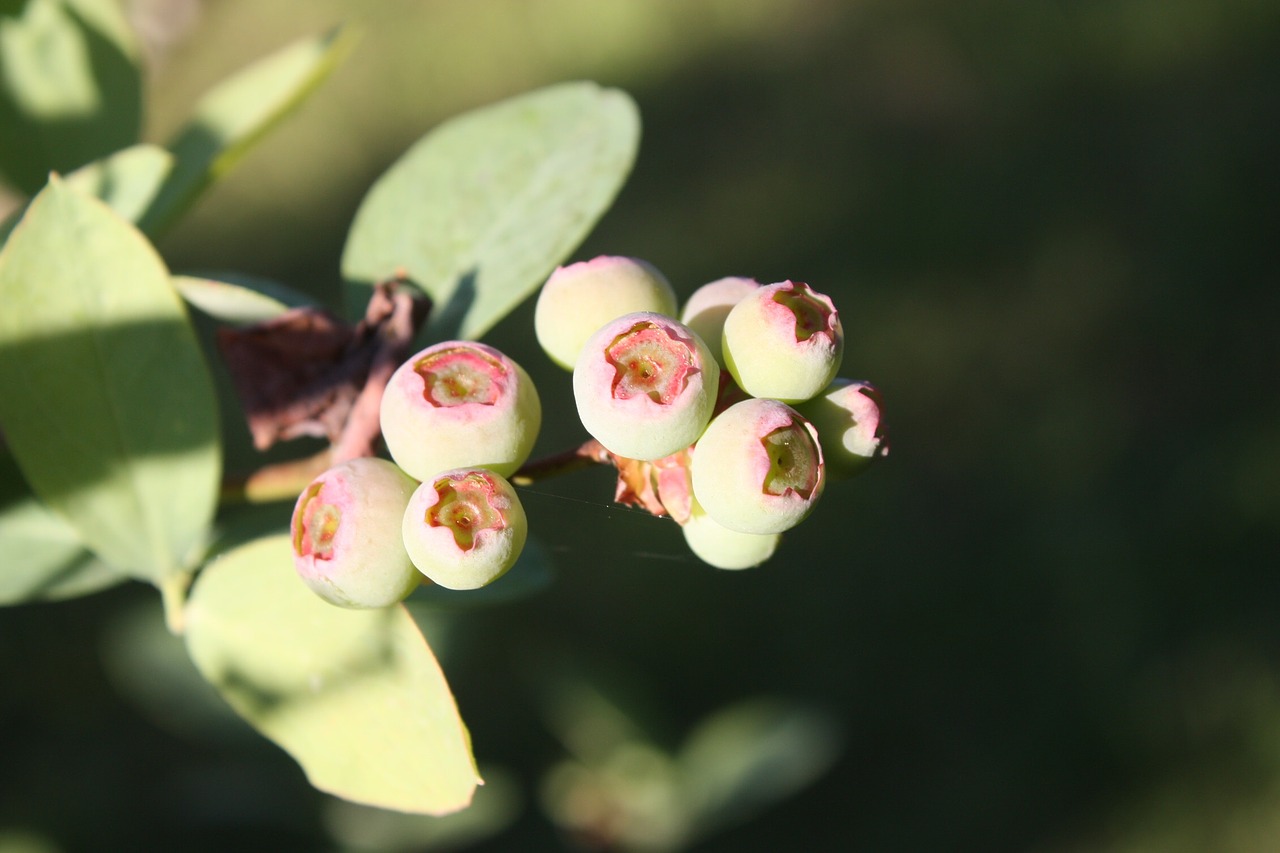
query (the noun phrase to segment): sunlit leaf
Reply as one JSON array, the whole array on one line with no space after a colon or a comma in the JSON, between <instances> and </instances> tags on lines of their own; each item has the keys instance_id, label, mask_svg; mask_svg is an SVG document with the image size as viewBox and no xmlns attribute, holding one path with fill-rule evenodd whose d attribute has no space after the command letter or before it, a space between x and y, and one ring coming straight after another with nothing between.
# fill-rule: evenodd
<instances>
[{"instance_id":1,"label":"sunlit leaf","mask_svg":"<svg viewBox=\"0 0 1280 853\"><path fill-rule=\"evenodd\" d=\"M181 129L169 146L176 159L174 171L155 204L139 224L146 233L155 233L170 224L207 186L232 167L258 140L294 109L328 76L346 54L351 41L336 30L323 36L301 40L253 64L218 85L201 99L188 123Z\"/></svg>"},{"instance_id":2,"label":"sunlit leaf","mask_svg":"<svg viewBox=\"0 0 1280 853\"><path fill-rule=\"evenodd\" d=\"M14 185L27 192L36 192L50 171L67 171L136 142L141 124L142 96L136 49L118 3L108 0L26 0L18 13L0 14L0 169Z\"/></svg>"},{"instance_id":3,"label":"sunlit leaf","mask_svg":"<svg viewBox=\"0 0 1280 853\"><path fill-rule=\"evenodd\" d=\"M157 253L138 232L105 205L55 179L36 197L0 254L0 305L0 426L24 477L40 500L70 523L85 546L116 569L156 581L185 567L203 540L216 503L221 468L213 385L186 312Z\"/></svg>"},{"instance_id":4,"label":"sunlit leaf","mask_svg":"<svg viewBox=\"0 0 1280 853\"><path fill-rule=\"evenodd\" d=\"M141 144L119 151L88 164L65 176L66 183L85 194L92 195L104 201L122 216L132 222L137 222L149 207L172 168L172 156L164 149L151 145ZM13 228L24 213L24 209L18 209L0 223L0 246L4 243Z\"/></svg>"},{"instance_id":5,"label":"sunlit leaf","mask_svg":"<svg viewBox=\"0 0 1280 853\"><path fill-rule=\"evenodd\" d=\"M521 807L521 782L511 774L485 767L485 785L477 790L470 806L463 811L442 817L410 814L354 804L340 799L329 799L322 804L321 822L340 851L383 851L387 853L430 853L434 851L453 851L465 849L503 830L518 817Z\"/></svg>"},{"instance_id":6,"label":"sunlit leaf","mask_svg":"<svg viewBox=\"0 0 1280 853\"><path fill-rule=\"evenodd\" d=\"M306 297L274 282L243 277L236 281L190 276L174 276L173 285L186 301L214 319L230 324L248 324L272 318L293 307L311 303Z\"/></svg>"},{"instance_id":7,"label":"sunlit leaf","mask_svg":"<svg viewBox=\"0 0 1280 853\"><path fill-rule=\"evenodd\" d=\"M570 83L547 88L474 111L444 123L420 140L376 182L358 210L342 257L348 308L356 317L368 300L370 286L401 273L426 290L437 304L428 325L430 336L478 338L530 294L578 245L611 203L631 168L638 144L639 120L635 105L625 93L586 83Z\"/></svg>"},{"instance_id":8,"label":"sunlit leaf","mask_svg":"<svg viewBox=\"0 0 1280 853\"><path fill-rule=\"evenodd\" d=\"M173 166L173 156L164 149L150 144L141 144L119 151L85 166L66 176L66 184L84 193L101 199L120 215L131 222L138 222L151 205Z\"/></svg>"},{"instance_id":9,"label":"sunlit leaf","mask_svg":"<svg viewBox=\"0 0 1280 853\"><path fill-rule=\"evenodd\" d=\"M293 571L288 535L260 539L221 556L200 574L186 610L186 642L200 672L247 721L298 760L314 787L355 802L414 813L445 814L468 805L480 779L471 755L469 738L439 665L413 620L402 606L370 610L346 610L329 605L306 588Z\"/></svg>"}]
</instances>

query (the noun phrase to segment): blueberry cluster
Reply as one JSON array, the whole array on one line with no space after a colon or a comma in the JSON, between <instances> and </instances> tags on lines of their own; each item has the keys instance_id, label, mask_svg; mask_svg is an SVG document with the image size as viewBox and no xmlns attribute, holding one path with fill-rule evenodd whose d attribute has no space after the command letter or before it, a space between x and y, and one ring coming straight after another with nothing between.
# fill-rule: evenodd
<instances>
[{"instance_id":1,"label":"blueberry cluster","mask_svg":"<svg viewBox=\"0 0 1280 853\"><path fill-rule=\"evenodd\" d=\"M396 370L383 393L380 414L381 431L393 461L362 457L332 467L317 478L298 498L291 523L295 566L302 580L329 602L347 607L380 607L404 599L424 578L449 589L474 589L490 583L513 566L523 547L528 530L524 510L508 479L528 457L541 425L541 404L533 382L523 368L498 350L475 341L445 341L418 352Z\"/></svg>"},{"instance_id":2,"label":"blueberry cluster","mask_svg":"<svg viewBox=\"0 0 1280 853\"><path fill-rule=\"evenodd\" d=\"M680 523L690 548L704 561L722 568L747 568L771 557L782 534L810 514L828 479L850 476L886 450L880 432L880 397L870 384L837 377L843 353L843 328L832 300L801 282L786 281L765 286L749 278L731 277L708 283L693 293L678 314L671 285L650 264L626 257L604 256L557 269L540 292L534 320L539 342L554 362L572 370L575 400L582 425L611 455L649 465L635 478L651 477L659 506Z\"/></svg>"},{"instance_id":3,"label":"blueberry cluster","mask_svg":"<svg viewBox=\"0 0 1280 853\"><path fill-rule=\"evenodd\" d=\"M626 257L603 256L556 269L540 291L535 310L536 339L554 363L571 371L576 408L582 424L619 470L619 496L677 520L692 551L706 563L731 570L757 565L773 555L781 534L807 518L829 480L852 476L886 450L881 434L879 396L870 384L837 377L843 352L843 329L832 299L797 281L763 285L748 278L723 278L698 288L680 309L670 283L649 263ZM380 426L391 461L361 457L334 466L314 480L296 501L291 525L295 565L304 582L330 603L351 607L380 607L402 600L425 579L452 590L484 587L511 568L525 544L528 522L509 479L529 458L541 424L541 401L527 372L507 356L482 342L445 341L414 354L392 374L381 400Z\"/></svg>"}]
</instances>

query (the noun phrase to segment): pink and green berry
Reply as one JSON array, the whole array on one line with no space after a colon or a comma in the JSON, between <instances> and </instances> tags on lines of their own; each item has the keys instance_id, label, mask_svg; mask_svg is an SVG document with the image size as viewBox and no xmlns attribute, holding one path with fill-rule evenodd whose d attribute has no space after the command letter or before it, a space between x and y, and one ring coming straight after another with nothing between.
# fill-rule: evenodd
<instances>
[{"instance_id":1,"label":"pink and green berry","mask_svg":"<svg viewBox=\"0 0 1280 853\"><path fill-rule=\"evenodd\" d=\"M661 314L643 312L624 315L604 325L586 342L573 374L573 389L579 417L586 430L610 452L631 459L656 460L686 448L697 439L711 418L719 386L719 368L705 342L685 326Z\"/></svg>"},{"instance_id":2,"label":"pink and green berry","mask_svg":"<svg viewBox=\"0 0 1280 853\"><path fill-rule=\"evenodd\" d=\"M738 570L758 566L774 555L782 535L778 533L760 534L746 533L728 528L716 521L695 501L691 512L681 528L685 541L692 552L703 561L717 568L729 570Z\"/></svg>"},{"instance_id":3,"label":"pink and green berry","mask_svg":"<svg viewBox=\"0 0 1280 853\"><path fill-rule=\"evenodd\" d=\"M822 448L828 476L831 480L845 479L865 470L874 459L888 454L888 445L884 432L881 395L871 383L838 377L818 395L795 408L815 426Z\"/></svg>"},{"instance_id":4,"label":"pink and green berry","mask_svg":"<svg viewBox=\"0 0 1280 853\"><path fill-rule=\"evenodd\" d=\"M565 369L572 370L587 339L601 326L622 315L637 312L650 312L675 317L677 305L675 292L665 276L646 261L623 256L603 256L557 268L540 290L535 307L534 325L536 338L551 360Z\"/></svg>"},{"instance_id":5,"label":"pink and green berry","mask_svg":"<svg viewBox=\"0 0 1280 853\"><path fill-rule=\"evenodd\" d=\"M812 510L824 488L825 476L822 454L814 428L792 408L776 400L753 398L734 404L714 418L693 449L691 471L694 497L709 516L727 529L756 534L782 533L802 521Z\"/></svg>"},{"instance_id":6,"label":"pink and green berry","mask_svg":"<svg viewBox=\"0 0 1280 853\"><path fill-rule=\"evenodd\" d=\"M354 608L384 607L403 599L421 583L421 576L414 567L400 537L401 520L417 483L396 466L385 460L367 457L354 459L330 468L314 480L297 498L291 521L291 537L294 565L301 579L315 593L332 604Z\"/></svg>"},{"instance_id":7,"label":"pink and green berry","mask_svg":"<svg viewBox=\"0 0 1280 853\"><path fill-rule=\"evenodd\" d=\"M753 278L732 276L718 279L701 286L694 291L683 305L679 320L689 327L711 346L721 367L725 367L719 344L721 340L725 321L732 308L762 285Z\"/></svg>"},{"instance_id":8,"label":"pink and green berry","mask_svg":"<svg viewBox=\"0 0 1280 853\"><path fill-rule=\"evenodd\" d=\"M831 299L800 282L785 281L761 287L740 300L725 317L721 342L724 361L737 384L749 395L792 403L809 399L826 387L837 374L843 355L843 331L839 316Z\"/></svg>"},{"instance_id":9,"label":"pink and green berry","mask_svg":"<svg viewBox=\"0 0 1280 853\"><path fill-rule=\"evenodd\" d=\"M530 454L541 424L541 403L532 379L517 363L493 347L472 341L445 341L423 350L404 362L392 376L382 397L380 421L385 444L395 462L416 480L424 480L441 471L461 467L486 467L505 476L515 472Z\"/></svg>"},{"instance_id":10,"label":"pink and green berry","mask_svg":"<svg viewBox=\"0 0 1280 853\"><path fill-rule=\"evenodd\" d=\"M413 565L430 581L445 588L463 590L483 587L507 572L518 559L527 538L527 521L523 507L510 483L495 472L481 468L464 468L441 472L422 482L413 493L402 516L401 536Z\"/></svg>"}]
</instances>

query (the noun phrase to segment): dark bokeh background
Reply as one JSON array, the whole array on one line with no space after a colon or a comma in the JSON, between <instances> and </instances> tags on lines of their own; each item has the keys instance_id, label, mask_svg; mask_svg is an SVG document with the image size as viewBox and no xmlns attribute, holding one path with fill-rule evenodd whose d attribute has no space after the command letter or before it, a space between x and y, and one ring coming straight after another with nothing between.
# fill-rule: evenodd
<instances>
[{"instance_id":1,"label":"dark bokeh background","mask_svg":"<svg viewBox=\"0 0 1280 853\"><path fill-rule=\"evenodd\" d=\"M830 770L796 795L696 844L696 850L1268 851L1280 846L1280 368L1276 193L1280 188L1280 6L1263 0L1111 0L616 2L151 2L132 7L153 29L149 135L163 140L200 90L252 58L337 21L357 22L364 37L338 74L160 245L173 269L239 269L333 297L344 235L364 189L411 141L446 115L556 80L586 77L627 89L639 103L645 127L638 165L616 205L576 255L634 254L655 262L683 294L720 275L803 279L836 298L848 337L843 375L874 380L886 399L893 451L884 464L829 493L771 563L747 573L715 572L688 555L675 525L609 506L609 477L578 474L525 495L533 529L556 561L556 582L523 602L437 617L442 656L481 761L505 780L511 821L474 850L553 850L569 843L549 822L538 791L565 751L548 722L546 693L567 668L617 686L661 745L672 746L705 715L750 696L782 696L826 713L842 734ZM19 830L51 849L222 849L229 844L323 850L336 844L296 766L263 741L148 690L174 663L140 657L129 614L154 604L150 589L128 585L81 601L0 611L0 847ZM548 451L579 438L567 381L536 348L528 304L489 336L538 378L550 420L539 447Z\"/></svg>"}]
</instances>

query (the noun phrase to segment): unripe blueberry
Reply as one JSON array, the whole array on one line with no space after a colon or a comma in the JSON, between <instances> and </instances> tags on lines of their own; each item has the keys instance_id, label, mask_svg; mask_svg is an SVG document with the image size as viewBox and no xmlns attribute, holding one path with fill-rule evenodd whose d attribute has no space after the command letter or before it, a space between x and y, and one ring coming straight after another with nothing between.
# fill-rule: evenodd
<instances>
[{"instance_id":1,"label":"unripe blueberry","mask_svg":"<svg viewBox=\"0 0 1280 853\"><path fill-rule=\"evenodd\" d=\"M809 399L821 391L836 376L843 354L843 332L837 311L829 297L814 291L803 283L786 281L759 288L736 304L725 320L722 341L722 354L728 369L739 386L751 396L772 398L790 403Z\"/></svg>"},{"instance_id":2,"label":"unripe blueberry","mask_svg":"<svg viewBox=\"0 0 1280 853\"><path fill-rule=\"evenodd\" d=\"M815 426L823 452L829 479L844 479L861 472L877 457L886 455L888 447L883 432L881 398L876 388L867 382L838 377L816 397L795 407Z\"/></svg>"},{"instance_id":3,"label":"unripe blueberry","mask_svg":"<svg viewBox=\"0 0 1280 853\"><path fill-rule=\"evenodd\" d=\"M561 367L572 370L584 343L602 325L622 315L637 312L651 312L675 317L677 303L675 293L667 279L649 263L631 257L603 256L557 268L540 290L535 307L534 323L537 340L550 358Z\"/></svg>"},{"instance_id":4,"label":"unripe blueberry","mask_svg":"<svg viewBox=\"0 0 1280 853\"><path fill-rule=\"evenodd\" d=\"M399 367L390 379L381 401L380 424L387 448L395 462L417 480L424 480L443 470L462 467L486 467L505 476L514 473L529 455L541 424L541 403L532 379L518 364L491 346L471 341L446 341L422 350Z\"/></svg>"},{"instance_id":5,"label":"unripe blueberry","mask_svg":"<svg viewBox=\"0 0 1280 853\"><path fill-rule=\"evenodd\" d=\"M507 572L519 557L527 536L527 522L524 510L512 486L500 475L482 468L463 468L441 472L422 482L414 492L402 516L403 543L413 563L422 574L440 586L456 590L475 589L486 585Z\"/></svg>"},{"instance_id":6,"label":"unripe blueberry","mask_svg":"<svg viewBox=\"0 0 1280 853\"><path fill-rule=\"evenodd\" d=\"M791 407L772 399L747 399L728 408L713 419L693 449L691 468L693 495L709 516L724 526L740 532L757 534L780 533L796 525L809 514L823 490L825 478L822 456L814 428Z\"/></svg>"},{"instance_id":7,"label":"unripe blueberry","mask_svg":"<svg viewBox=\"0 0 1280 853\"><path fill-rule=\"evenodd\" d=\"M652 460L667 456L693 444L710 420L718 390L719 368L705 343L688 328L674 320L658 314L642 312L624 315L604 325L586 342L573 375L573 389L580 419L588 432L613 454L635 459Z\"/></svg>"},{"instance_id":8,"label":"unripe blueberry","mask_svg":"<svg viewBox=\"0 0 1280 853\"><path fill-rule=\"evenodd\" d=\"M690 515L681 528L686 542L693 553L703 561L717 568L729 570L736 570L754 567L768 560L776 550L781 538L780 533L762 534L744 533L725 527L710 517L695 500Z\"/></svg>"},{"instance_id":9,"label":"unripe blueberry","mask_svg":"<svg viewBox=\"0 0 1280 853\"><path fill-rule=\"evenodd\" d=\"M725 320L729 312L737 303L760 287L760 283L749 277L726 277L705 284L694 291L683 306L679 319L710 345L721 367L725 366L718 344L721 340Z\"/></svg>"},{"instance_id":10,"label":"unripe blueberry","mask_svg":"<svg viewBox=\"0 0 1280 853\"><path fill-rule=\"evenodd\" d=\"M416 482L386 459L355 458L330 468L313 481L299 496L292 515L291 530L294 564L300 578L315 592L330 603L351 608L387 606L403 599L422 582L400 539L400 524Z\"/></svg>"}]
</instances>

